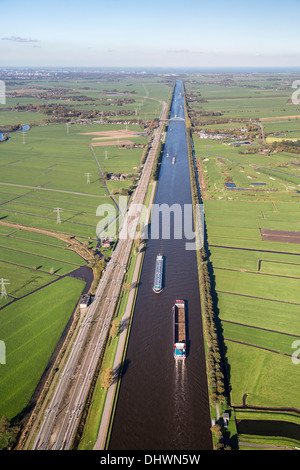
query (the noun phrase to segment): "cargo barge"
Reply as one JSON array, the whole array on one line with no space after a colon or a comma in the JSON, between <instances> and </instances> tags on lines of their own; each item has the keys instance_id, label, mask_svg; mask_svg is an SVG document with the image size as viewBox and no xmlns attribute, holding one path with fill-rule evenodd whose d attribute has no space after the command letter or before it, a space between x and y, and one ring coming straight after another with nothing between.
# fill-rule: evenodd
<instances>
[{"instance_id":1,"label":"cargo barge","mask_svg":"<svg viewBox=\"0 0 300 470\"><path fill-rule=\"evenodd\" d=\"M186 359L186 319L185 304L184 300L176 300L173 309L173 313L174 343L174 347L173 351L175 359Z\"/></svg>"},{"instance_id":2,"label":"cargo barge","mask_svg":"<svg viewBox=\"0 0 300 470\"><path fill-rule=\"evenodd\" d=\"M155 293L159 293L162 291L162 287L163 267L163 256L159 255L158 255L156 259L156 263L154 281L153 290Z\"/></svg>"}]
</instances>

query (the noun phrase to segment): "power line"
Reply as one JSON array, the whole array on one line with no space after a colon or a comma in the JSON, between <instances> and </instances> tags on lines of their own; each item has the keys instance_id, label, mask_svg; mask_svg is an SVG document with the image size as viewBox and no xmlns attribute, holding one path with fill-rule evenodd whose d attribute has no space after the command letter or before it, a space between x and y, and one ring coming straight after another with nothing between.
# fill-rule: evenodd
<instances>
[{"instance_id":1,"label":"power line","mask_svg":"<svg viewBox=\"0 0 300 470\"><path fill-rule=\"evenodd\" d=\"M10 283L8 279L1 278L0 280L1 286L1 299L6 299L8 296L6 290L5 285L9 285Z\"/></svg>"},{"instance_id":2,"label":"power line","mask_svg":"<svg viewBox=\"0 0 300 470\"><path fill-rule=\"evenodd\" d=\"M57 212L57 224L61 224L60 211L64 211L63 210L62 208L54 208L54 211L52 212Z\"/></svg>"},{"instance_id":3,"label":"power line","mask_svg":"<svg viewBox=\"0 0 300 470\"><path fill-rule=\"evenodd\" d=\"M87 184L90 184L90 176L93 174L89 173L85 173L85 175L87 178Z\"/></svg>"}]
</instances>

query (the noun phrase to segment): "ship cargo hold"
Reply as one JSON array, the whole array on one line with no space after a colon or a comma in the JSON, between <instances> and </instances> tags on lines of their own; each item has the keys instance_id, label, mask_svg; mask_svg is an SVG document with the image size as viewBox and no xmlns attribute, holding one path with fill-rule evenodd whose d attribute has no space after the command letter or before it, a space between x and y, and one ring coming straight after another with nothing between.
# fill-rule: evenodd
<instances>
[{"instance_id":1,"label":"ship cargo hold","mask_svg":"<svg viewBox=\"0 0 300 470\"><path fill-rule=\"evenodd\" d=\"M156 259L156 263L154 279L153 291L156 293L160 293L162 290L163 267L163 256L159 255L158 255Z\"/></svg>"},{"instance_id":2,"label":"ship cargo hold","mask_svg":"<svg viewBox=\"0 0 300 470\"><path fill-rule=\"evenodd\" d=\"M174 346L173 350L175 359L186 359L186 319L185 304L184 300L176 300L173 309L173 314L174 342Z\"/></svg>"}]
</instances>

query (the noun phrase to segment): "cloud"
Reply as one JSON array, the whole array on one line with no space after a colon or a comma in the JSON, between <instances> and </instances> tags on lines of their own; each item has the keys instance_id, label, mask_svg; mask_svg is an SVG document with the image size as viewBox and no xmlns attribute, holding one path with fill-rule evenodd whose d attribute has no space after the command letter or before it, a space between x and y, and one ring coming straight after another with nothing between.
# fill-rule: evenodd
<instances>
[{"instance_id":1,"label":"cloud","mask_svg":"<svg viewBox=\"0 0 300 470\"><path fill-rule=\"evenodd\" d=\"M11 36L9 37L3 37L0 39L5 40L6 40L14 42L30 43L34 42L38 42L37 40L29 38L24 38L17 36Z\"/></svg>"},{"instance_id":2,"label":"cloud","mask_svg":"<svg viewBox=\"0 0 300 470\"><path fill-rule=\"evenodd\" d=\"M190 52L190 51L185 49L182 49L178 50L169 50L166 52L173 54L185 54Z\"/></svg>"}]
</instances>

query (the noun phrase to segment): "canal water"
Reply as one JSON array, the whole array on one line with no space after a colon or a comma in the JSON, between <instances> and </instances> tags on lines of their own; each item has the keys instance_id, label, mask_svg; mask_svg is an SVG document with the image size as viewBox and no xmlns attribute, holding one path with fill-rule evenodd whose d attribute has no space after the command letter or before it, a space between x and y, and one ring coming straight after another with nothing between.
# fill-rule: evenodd
<instances>
[{"instance_id":1,"label":"canal water","mask_svg":"<svg viewBox=\"0 0 300 470\"><path fill-rule=\"evenodd\" d=\"M194 250L186 250L186 240L171 232L171 239L164 239L163 234L157 238L150 237L147 244L130 334L126 357L109 447L110 450L212 450L211 428L202 328L196 254ZM155 204L178 204L182 207L192 204L184 113L184 107L182 82L177 80L171 110L171 119L168 129L155 200ZM175 361L173 355L173 325L172 308L176 299L185 299L187 308L187 357L185 361ZM156 257L159 253L164 256L163 292L156 294L152 291L154 278ZM171 163L175 156L175 164Z\"/></svg>"}]
</instances>

